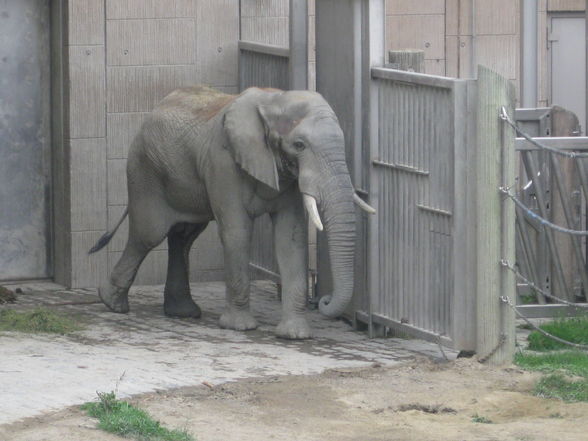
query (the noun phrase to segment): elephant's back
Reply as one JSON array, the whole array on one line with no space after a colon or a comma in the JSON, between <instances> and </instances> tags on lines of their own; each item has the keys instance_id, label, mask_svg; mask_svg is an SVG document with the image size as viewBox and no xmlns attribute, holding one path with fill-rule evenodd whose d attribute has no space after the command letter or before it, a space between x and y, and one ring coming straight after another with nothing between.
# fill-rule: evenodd
<instances>
[{"instance_id":1,"label":"elephant's back","mask_svg":"<svg viewBox=\"0 0 588 441\"><path fill-rule=\"evenodd\" d=\"M176 89L168 95L157 105L153 111L154 114L160 117L170 117L176 120L206 122L215 116L226 106L234 100L236 96L224 93L213 88L205 86L194 86L184 88Z\"/></svg>"}]
</instances>

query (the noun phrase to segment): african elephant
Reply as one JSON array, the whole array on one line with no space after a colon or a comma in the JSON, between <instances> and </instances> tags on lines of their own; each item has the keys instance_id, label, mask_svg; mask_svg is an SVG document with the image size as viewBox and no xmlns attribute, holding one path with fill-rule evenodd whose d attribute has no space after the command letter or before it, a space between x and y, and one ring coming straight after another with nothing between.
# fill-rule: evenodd
<instances>
[{"instance_id":1,"label":"african elephant","mask_svg":"<svg viewBox=\"0 0 588 441\"><path fill-rule=\"evenodd\" d=\"M295 339L311 337L311 331L304 315L307 286L307 223L304 209L319 230L325 225L334 281L334 294L320 299L319 308L325 316L336 317L342 314L352 295L354 262L355 220L354 200L367 211L373 210L355 194L346 165L343 134L333 111L321 95L312 92L251 88L237 96L224 94L208 87L194 87L176 90L163 99L148 117L130 147L127 165L129 207L116 227L105 234L90 251L95 252L107 244L125 216L129 215L129 237L125 248L108 281L99 288L99 295L106 306L114 312L129 312L128 291L146 254L167 236L169 253L167 278L164 291L164 311L167 316L200 317L201 311L190 295L188 255L193 242L211 220L216 220L224 252L226 280L226 307L219 321L221 327L238 330L253 330L258 325L249 310L250 279L249 270L252 224L255 217L268 212L273 222L275 250L282 281L283 315L275 333L281 337Z\"/></svg>"}]
</instances>

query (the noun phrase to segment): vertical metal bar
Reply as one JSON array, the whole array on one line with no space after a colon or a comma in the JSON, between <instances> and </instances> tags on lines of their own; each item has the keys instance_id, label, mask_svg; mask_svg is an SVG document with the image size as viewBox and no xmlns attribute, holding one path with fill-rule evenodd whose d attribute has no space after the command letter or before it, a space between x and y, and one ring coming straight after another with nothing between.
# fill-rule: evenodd
<instances>
[{"instance_id":1,"label":"vertical metal bar","mask_svg":"<svg viewBox=\"0 0 588 441\"><path fill-rule=\"evenodd\" d=\"M289 0L289 45L290 49L289 66L289 88L292 90L306 90L308 87L308 9L307 0Z\"/></svg>"},{"instance_id":2,"label":"vertical metal bar","mask_svg":"<svg viewBox=\"0 0 588 441\"><path fill-rule=\"evenodd\" d=\"M363 49L367 55L367 67L382 66L384 62L384 43L385 15L384 0L374 0L368 2L364 11L367 23L363 22L368 36L363 43L368 45ZM380 265L378 260L379 254L378 219L379 215L370 216L368 234L370 250L368 257L369 263L368 267L370 272L368 287L370 302L370 337L374 332L373 326L372 303L375 295L378 295ZM379 130L378 81L372 80L369 74L364 76L362 81L367 82L365 89L369 91L364 108L370 113L369 126L364 128L369 140L369 149L371 158L377 158L377 152L379 144ZM372 166L369 181L370 203L379 213L379 191L377 179Z\"/></svg>"},{"instance_id":3,"label":"vertical metal bar","mask_svg":"<svg viewBox=\"0 0 588 441\"><path fill-rule=\"evenodd\" d=\"M554 176L559 192L561 202L568 228L573 229L575 226L573 220L573 214L568 199L564 196L565 189L563 183L563 178L558 160L557 160L553 154L550 157L551 166L554 172ZM588 277L586 273L586 266L584 257L582 253L580 237L575 235L569 235L575 255L583 286L588 288ZM574 302L573 294L572 292L567 292L567 299Z\"/></svg>"},{"instance_id":4,"label":"vertical metal bar","mask_svg":"<svg viewBox=\"0 0 588 441\"><path fill-rule=\"evenodd\" d=\"M537 58L538 36L538 4L537 0L522 0L522 17L523 15L522 25L522 106L528 108L537 107L537 73L538 69Z\"/></svg>"},{"instance_id":5,"label":"vertical metal bar","mask_svg":"<svg viewBox=\"0 0 588 441\"><path fill-rule=\"evenodd\" d=\"M543 186L540 178L538 174L539 170L536 161L531 152L522 152L522 158L528 173L535 187L539 211L542 217L547 218L547 210ZM555 270L556 280L562 293L569 297L569 291L563 274L563 270L561 266L561 262L555 242L554 234L552 230L548 228L545 228L545 232L550 253Z\"/></svg>"},{"instance_id":6,"label":"vertical metal bar","mask_svg":"<svg viewBox=\"0 0 588 441\"><path fill-rule=\"evenodd\" d=\"M526 274L529 279L538 286L541 286L541 282L537 274L537 263L533 252L532 245L529 235L526 218L520 209L517 206L516 213L517 229L520 235L521 242L521 252L527 265L527 269ZM537 299L540 304L545 304L546 302L545 297L541 294L537 292Z\"/></svg>"}]
</instances>

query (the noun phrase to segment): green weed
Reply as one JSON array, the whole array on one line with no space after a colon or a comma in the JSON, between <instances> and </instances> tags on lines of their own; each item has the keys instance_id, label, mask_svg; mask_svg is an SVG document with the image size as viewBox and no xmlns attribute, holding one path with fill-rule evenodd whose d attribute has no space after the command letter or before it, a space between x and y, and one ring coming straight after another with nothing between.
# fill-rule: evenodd
<instances>
[{"instance_id":1,"label":"green weed","mask_svg":"<svg viewBox=\"0 0 588 441\"><path fill-rule=\"evenodd\" d=\"M546 398L558 398L568 402L584 402L588 401L588 379L584 378L579 380L572 380L565 377L564 375L555 373L541 378L535 387L535 395Z\"/></svg>"},{"instance_id":2,"label":"green weed","mask_svg":"<svg viewBox=\"0 0 588 441\"><path fill-rule=\"evenodd\" d=\"M194 441L193 437L185 431L175 430L169 430L156 421L146 412L133 406L127 402L118 400L114 391L109 393L98 393L99 401L83 404L82 409L87 411L88 415L99 420L98 427L102 430L124 437L131 438L141 441Z\"/></svg>"},{"instance_id":3,"label":"green weed","mask_svg":"<svg viewBox=\"0 0 588 441\"><path fill-rule=\"evenodd\" d=\"M472 422L477 423L488 424L492 424L493 422L489 419L485 417L481 416L477 415L479 414L474 414L472 417Z\"/></svg>"},{"instance_id":4,"label":"green weed","mask_svg":"<svg viewBox=\"0 0 588 441\"><path fill-rule=\"evenodd\" d=\"M38 308L32 311L20 312L13 310L0 310L0 331L13 331L27 333L44 333L67 334L81 329L80 325L72 319L42 308Z\"/></svg>"},{"instance_id":5,"label":"green weed","mask_svg":"<svg viewBox=\"0 0 588 441\"><path fill-rule=\"evenodd\" d=\"M540 328L549 333L567 341L580 344L588 344L588 316L582 316L578 317L557 319L551 322L541 325ZM534 330L528 337L529 344L528 349L538 351L547 351L557 349L566 349L570 347L549 338Z\"/></svg>"}]
</instances>

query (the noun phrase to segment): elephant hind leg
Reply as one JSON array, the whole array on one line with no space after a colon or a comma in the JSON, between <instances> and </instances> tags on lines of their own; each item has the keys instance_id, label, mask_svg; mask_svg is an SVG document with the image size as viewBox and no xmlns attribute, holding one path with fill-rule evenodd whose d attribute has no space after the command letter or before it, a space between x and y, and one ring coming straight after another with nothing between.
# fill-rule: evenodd
<instances>
[{"instance_id":1,"label":"elephant hind leg","mask_svg":"<svg viewBox=\"0 0 588 441\"><path fill-rule=\"evenodd\" d=\"M201 316L201 310L191 297L189 282L189 253L193 243L206 227L208 222L198 224L180 223L173 226L168 234L168 266L167 277L164 292L164 314L171 317L190 317L197 318Z\"/></svg>"},{"instance_id":2,"label":"elephant hind leg","mask_svg":"<svg viewBox=\"0 0 588 441\"><path fill-rule=\"evenodd\" d=\"M140 216L130 210L129 217L129 236L123 254L115 266L110 276L109 282L99 288L98 292L102 301L112 312L125 313L129 312L128 292L137 274L139 267L149 251L163 241L169 229L168 225L163 222L137 222L137 220L158 219L157 214L150 216L144 211L139 212Z\"/></svg>"}]
</instances>

